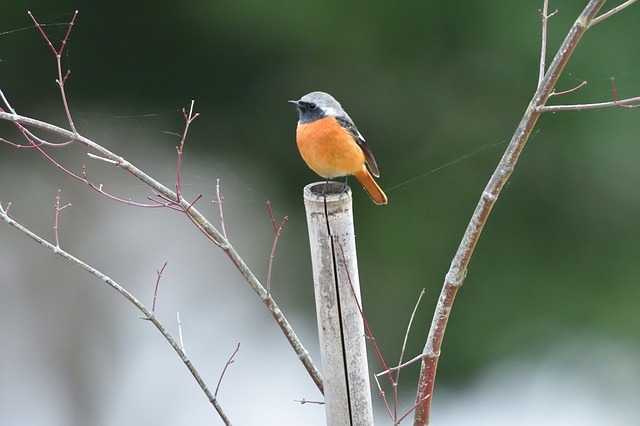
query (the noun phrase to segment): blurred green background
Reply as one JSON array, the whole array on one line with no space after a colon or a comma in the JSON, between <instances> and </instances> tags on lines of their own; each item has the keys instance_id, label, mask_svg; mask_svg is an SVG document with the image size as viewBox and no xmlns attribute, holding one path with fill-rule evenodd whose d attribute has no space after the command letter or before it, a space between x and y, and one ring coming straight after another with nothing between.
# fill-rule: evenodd
<instances>
[{"instance_id":1,"label":"blurred green background","mask_svg":"<svg viewBox=\"0 0 640 426\"><path fill-rule=\"evenodd\" d=\"M371 146L381 170L380 185L386 189L390 204L378 208L352 180L361 283L367 318L389 363L397 359L410 314L421 288L427 289L411 331L407 353L412 356L422 349L444 276L479 197L536 88L540 45L540 2L487 1L468 2L376 1L364 2L268 1L127 2L15 1L0 5L0 87L19 113L62 125L66 123L55 83L55 60L25 12L31 9L57 46L75 9L80 11L62 62L72 71L65 87L79 132L121 155L171 187L175 173L175 148L184 125L181 110L193 99L200 116L190 129L185 156L184 180L191 197L203 193L212 200L216 177L222 180L229 237L260 277L264 279L272 236L264 202L270 200L277 217L290 216L279 244L272 286L285 312L311 323L314 317L310 264L301 193L304 185L317 179L300 158L295 145L296 110L287 102L315 89L330 92L343 104ZM639 110L617 108L543 115L486 226L455 305L445 339L436 389L462 389L499 361L516 359L525 362L547 357L553 348L572 343L567 360L611 344L637 355L640 341L640 219ZM550 102L566 104L611 101L611 77L615 77L618 98L640 96L640 7L635 5L588 31L563 74L557 90L570 89L586 79L588 86ZM90 232L110 207L81 184L63 177L35 154L0 145L0 203L13 202L12 216L49 231L52 211L33 212L56 197L50 190L39 199L31 192L53 179L60 179L63 191L77 191L90 198L64 215L66 227ZM84 163L121 197L150 195L138 184L103 165L58 151L54 154L76 170ZM549 62L586 1L550 2L560 12L549 21ZM95 258L104 260L118 244L119 232L109 233ZM408 399L413 392L417 368L408 368L402 390ZM4 225L0 227L0 246L9 252L8 238L16 233ZM0 123L1 135L17 141L17 133L6 123ZM190 232L180 242L184 251L199 234ZM209 249L208 257L224 265L223 253ZM247 293L243 302L257 310L264 309ZM144 228L146 211L129 227ZM128 277L116 264L105 273ZM201 206L212 220L217 220L216 208ZM43 250L25 241L24 252ZM605 354L594 365L611 361ZM313 334L301 337L312 346Z\"/></svg>"}]
</instances>

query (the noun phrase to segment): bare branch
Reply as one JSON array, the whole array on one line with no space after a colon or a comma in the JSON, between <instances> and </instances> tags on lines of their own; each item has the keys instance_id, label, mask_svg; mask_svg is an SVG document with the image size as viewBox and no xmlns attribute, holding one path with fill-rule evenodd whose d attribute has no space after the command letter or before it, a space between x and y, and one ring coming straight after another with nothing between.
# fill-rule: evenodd
<instances>
[{"instance_id":1,"label":"bare branch","mask_svg":"<svg viewBox=\"0 0 640 426\"><path fill-rule=\"evenodd\" d=\"M63 249L48 242L8 216L8 208L4 209L0 206L0 218L13 227L56 254L93 275L114 289L141 311L144 317L154 324L154 325L173 348L180 357L200 387L225 423L230 424L229 420L215 397L210 391L193 363L172 336L157 318L154 313L150 310L122 286L106 275L95 268L63 250Z\"/></svg>"},{"instance_id":2,"label":"bare branch","mask_svg":"<svg viewBox=\"0 0 640 426\"><path fill-rule=\"evenodd\" d=\"M179 148L176 189L175 193L118 155L78 133L72 119L64 87L69 71L62 73L61 57L77 15L77 10L71 21L66 35L59 49L55 48L37 20L29 13L37 28L55 56L57 65L57 81L71 131L55 125L17 114L2 93L2 99L10 112L6 112L0 107L0 119L14 123L29 142L29 146L35 149L56 167L73 178L86 184L92 189L113 200L140 207L165 207L180 211L211 241L223 250L269 311L283 332L319 390L323 392L322 376L291 326L280 310L278 306L224 235L219 232L194 206L200 197L190 203L182 197L181 164L184 145L189 126L199 114L193 112L194 103L192 100L189 112L183 109L186 123ZM41 145L51 144L34 136L28 128L36 128L65 139L64 144L77 143L86 147L93 151L93 158L108 162L132 175L148 186L160 200L151 200L153 204L138 203L111 195L105 192L101 185L95 185L88 179L85 166L81 176L64 167L42 149ZM18 148L23 146L2 139L2 141ZM151 311L149 319L153 321L153 315ZM180 349L176 344L174 348Z\"/></svg>"},{"instance_id":3,"label":"bare branch","mask_svg":"<svg viewBox=\"0 0 640 426\"><path fill-rule=\"evenodd\" d=\"M565 66L593 19L604 4L605 0L590 0L569 31L540 83L521 120L504 154L484 190L467 227L445 278L443 286L435 311L423 353L421 369L416 397L414 425L429 425L431 404L438 362L445 331L458 288L463 284L467 272L467 268L485 224L498 197L513 172L519 157L541 113L538 109L545 104L552 92Z\"/></svg>"},{"instance_id":4,"label":"bare branch","mask_svg":"<svg viewBox=\"0 0 640 426\"><path fill-rule=\"evenodd\" d=\"M49 123L12 113L0 111L0 119L23 125L40 129L63 138L71 139L97 153L102 157L111 160L121 169L126 171L151 188L156 195L179 207L187 217L208 239L221 248L268 309L287 339L319 390L323 393L322 375L312 360L308 352L287 320L282 313L278 306L232 245L228 241L200 212L184 199L178 201L176 193L166 187L123 158L85 137ZM56 163L53 159L40 149L36 148L43 155L49 159L66 173L78 179L75 175ZM102 188L91 185L93 189L103 193ZM155 203L159 206L169 207L167 204ZM126 202L136 206L136 203L124 200ZM78 178L83 182L88 183L82 178Z\"/></svg>"}]
</instances>

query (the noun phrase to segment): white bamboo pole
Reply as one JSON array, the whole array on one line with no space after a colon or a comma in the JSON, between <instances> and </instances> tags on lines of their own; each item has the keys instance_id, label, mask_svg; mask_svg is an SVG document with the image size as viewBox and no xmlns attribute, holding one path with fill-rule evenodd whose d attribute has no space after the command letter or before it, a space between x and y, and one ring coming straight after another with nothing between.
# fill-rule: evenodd
<instances>
[{"instance_id":1,"label":"white bamboo pole","mask_svg":"<svg viewBox=\"0 0 640 426\"><path fill-rule=\"evenodd\" d=\"M318 182L304 187L304 201L306 210L312 260L313 276L323 373L326 418L328 426L361 425L373 425L373 417L363 318L360 311L361 302L353 222L351 190L342 191L344 183L330 181L325 188L325 182Z\"/></svg>"}]
</instances>

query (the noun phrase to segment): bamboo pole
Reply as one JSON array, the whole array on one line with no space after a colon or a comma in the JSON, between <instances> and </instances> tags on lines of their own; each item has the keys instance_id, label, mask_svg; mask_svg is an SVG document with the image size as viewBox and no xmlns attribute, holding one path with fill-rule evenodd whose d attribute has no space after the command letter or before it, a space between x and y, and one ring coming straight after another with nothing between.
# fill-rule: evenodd
<instances>
[{"instance_id":1,"label":"bamboo pole","mask_svg":"<svg viewBox=\"0 0 640 426\"><path fill-rule=\"evenodd\" d=\"M363 318L360 311L361 303L353 222L351 190L343 191L343 182L319 182L305 186L304 201L306 209L312 261L314 287L324 382L327 425L373 425L373 417Z\"/></svg>"}]
</instances>

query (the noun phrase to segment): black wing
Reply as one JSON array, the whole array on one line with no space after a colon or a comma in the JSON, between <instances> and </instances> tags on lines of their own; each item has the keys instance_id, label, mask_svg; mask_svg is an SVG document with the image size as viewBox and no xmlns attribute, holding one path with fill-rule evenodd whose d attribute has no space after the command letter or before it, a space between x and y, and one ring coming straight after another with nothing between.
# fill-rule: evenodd
<instances>
[{"instance_id":1,"label":"black wing","mask_svg":"<svg viewBox=\"0 0 640 426\"><path fill-rule=\"evenodd\" d=\"M353 122L349 118L343 117L336 117L337 122L350 133L358 145L363 151L365 156L366 161L372 174L376 177L380 176L377 164L370 148L366 142L364 138L358 130Z\"/></svg>"}]
</instances>

